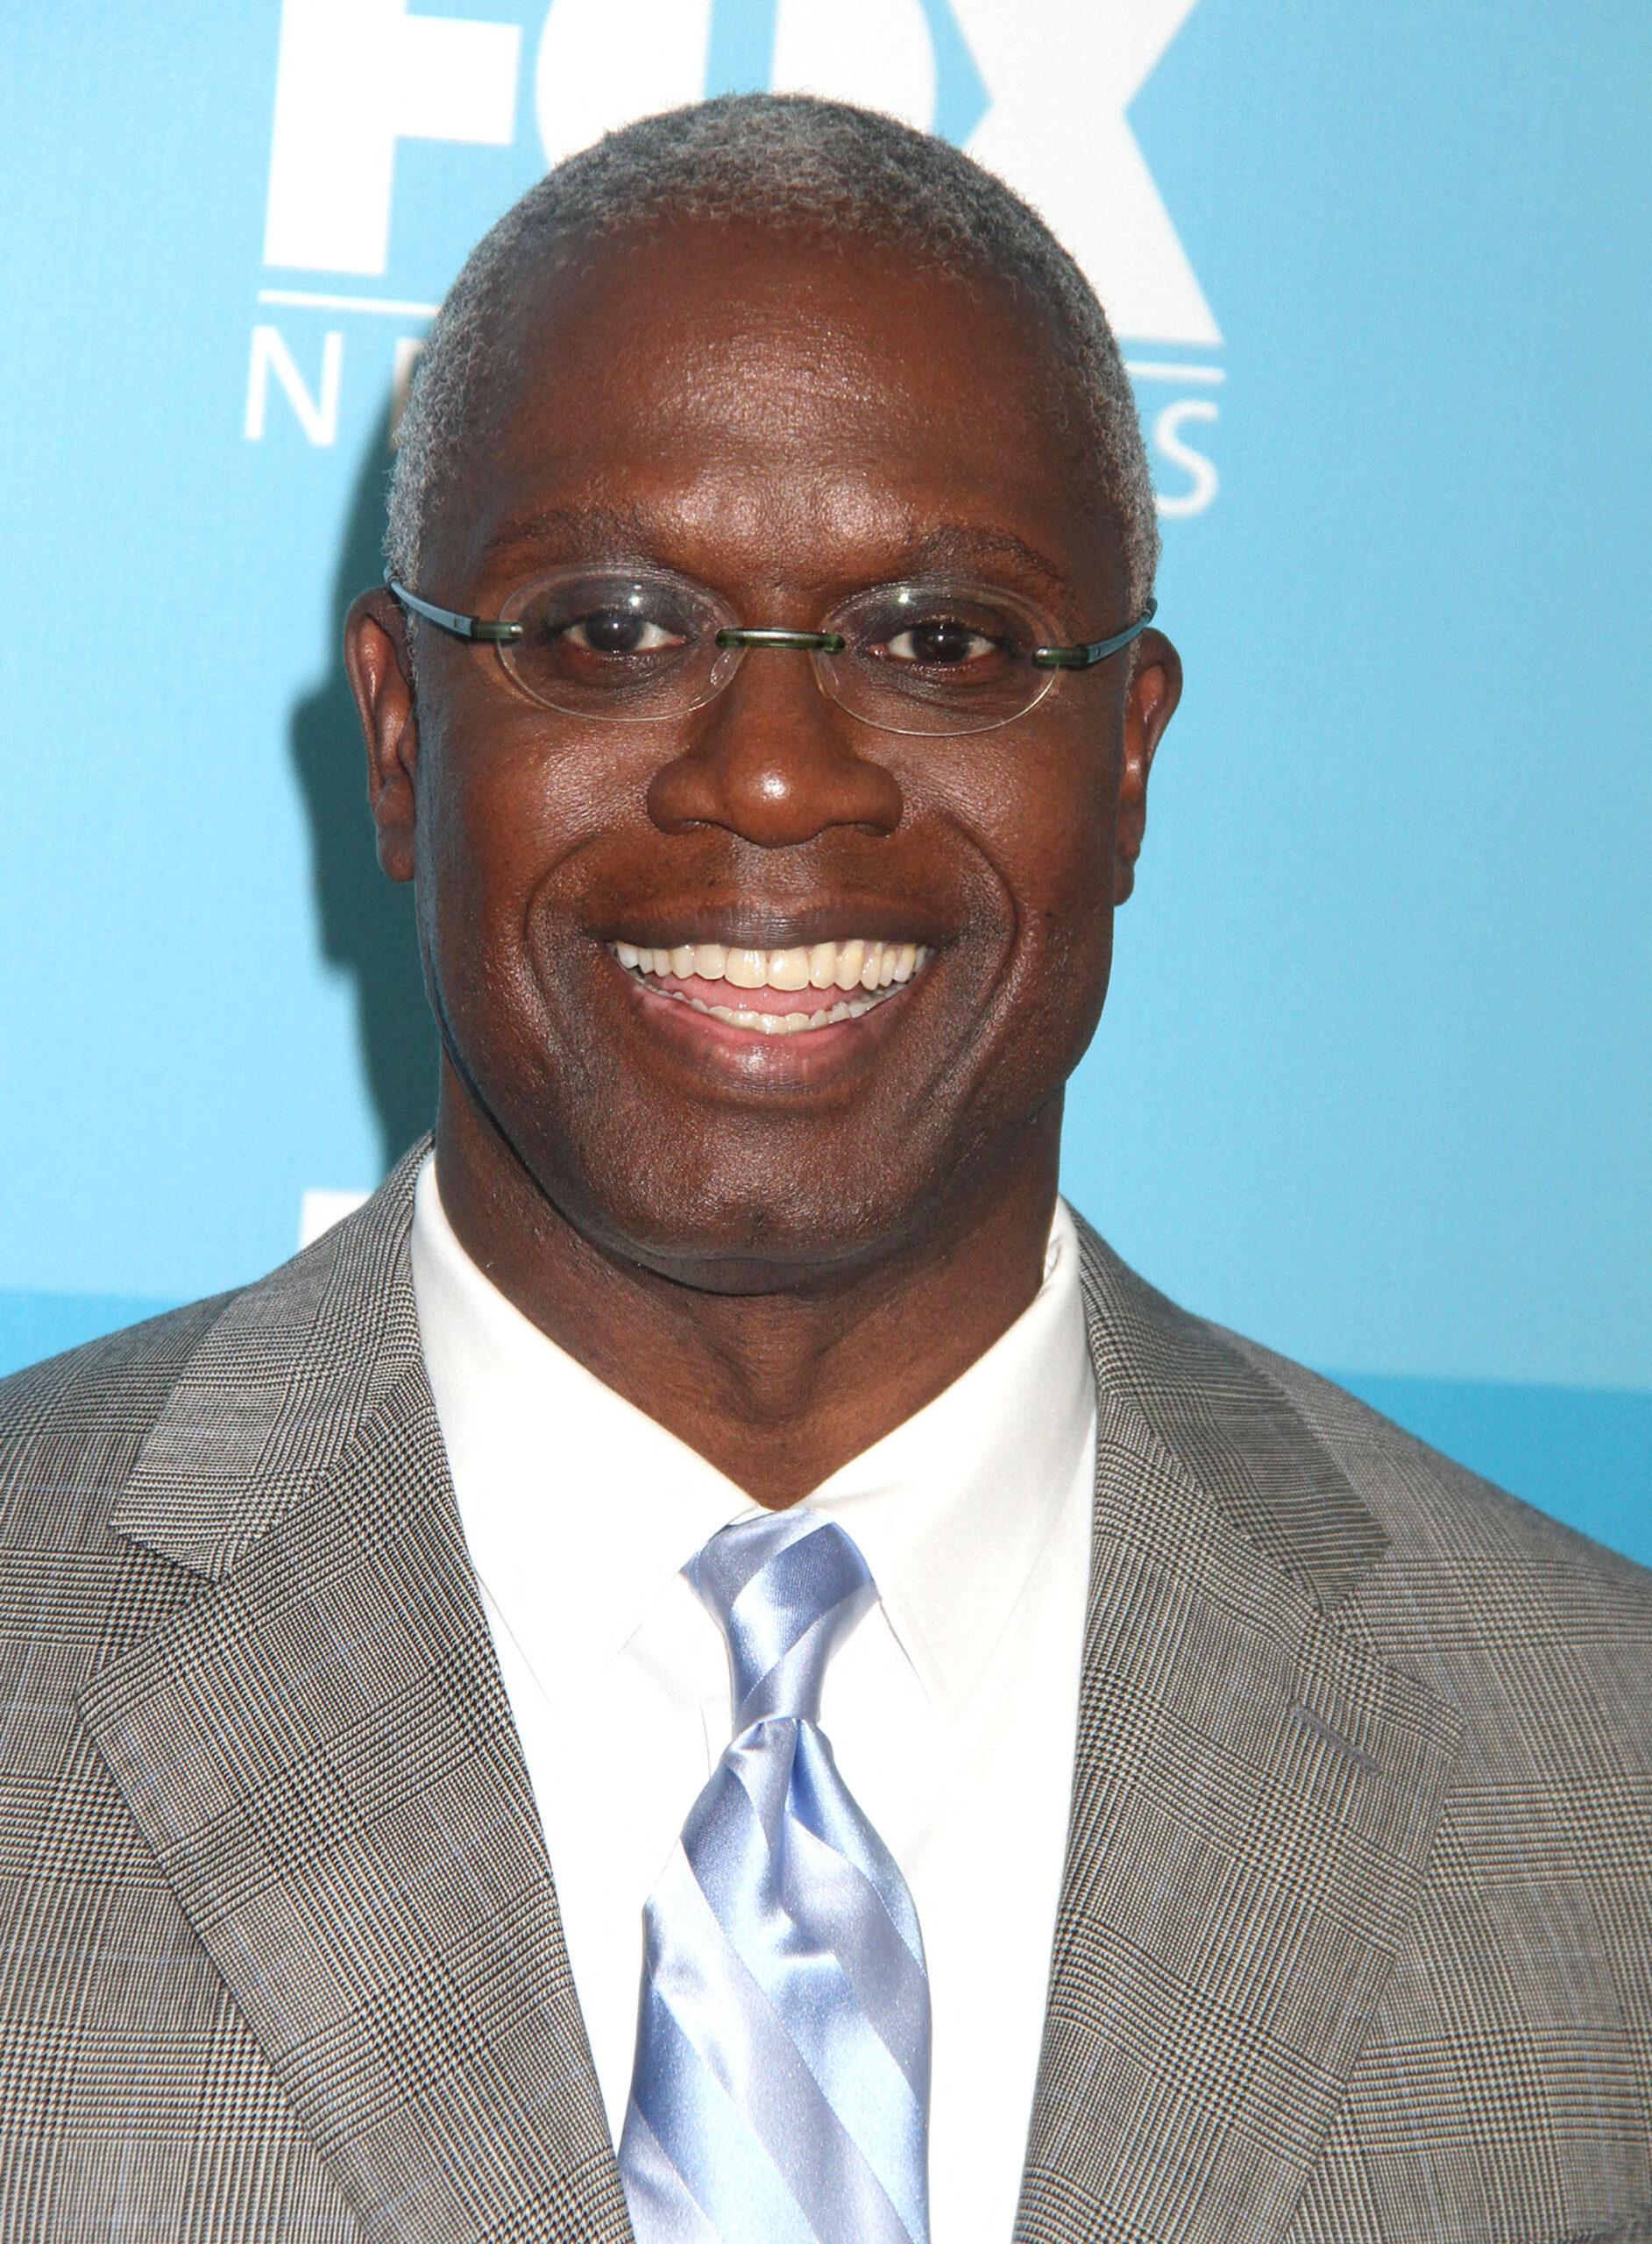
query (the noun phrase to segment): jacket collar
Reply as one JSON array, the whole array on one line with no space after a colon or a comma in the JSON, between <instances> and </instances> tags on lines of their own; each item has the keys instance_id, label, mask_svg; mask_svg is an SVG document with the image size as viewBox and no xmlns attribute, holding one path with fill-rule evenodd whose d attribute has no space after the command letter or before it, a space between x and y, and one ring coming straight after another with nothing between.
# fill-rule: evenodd
<instances>
[{"instance_id":1,"label":"jacket collar","mask_svg":"<svg viewBox=\"0 0 1652 2244\"><path fill-rule=\"evenodd\" d=\"M214 1580L229 1573L306 1485L336 1461L396 1382L422 1371L407 1246L416 1179L431 1145L427 1136L408 1151L365 1205L293 1260L232 1298L182 1373L110 1516L112 1530ZM1386 1548L1386 1536L1351 1481L1276 1383L1228 1337L1180 1309L1130 1270L1083 1218L1077 1218L1088 1340L1098 1386L1289 1580L1327 1610L1337 1606Z\"/></svg>"},{"instance_id":2,"label":"jacket collar","mask_svg":"<svg viewBox=\"0 0 1652 2244\"><path fill-rule=\"evenodd\" d=\"M365 1204L277 1270L232 1296L185 1367L110 1513L111 1530L214 1581L226 1577L318 1475L330 1470L399 1384L423 1378L408 1246L416 1178L431 1144L428 1136L410 1148Z\"/></svg>"},{"instance_id":3,"label":"jacket collar","mask_svg":"<svg viewBox=\"0 0 1652 2244\"><path fill-rule=\"evenodd\" d=\"M1314 1603L1329 1612L1349 1595L1386 1548L1386 1535L1347 1474L1258 1359L1261 1352L1181 1310L1132 1272L1081 1218L1082 1277L1090 1350L1100 1392L1158 1445L1186 1481Z\"/></svg>"}]
</instances>

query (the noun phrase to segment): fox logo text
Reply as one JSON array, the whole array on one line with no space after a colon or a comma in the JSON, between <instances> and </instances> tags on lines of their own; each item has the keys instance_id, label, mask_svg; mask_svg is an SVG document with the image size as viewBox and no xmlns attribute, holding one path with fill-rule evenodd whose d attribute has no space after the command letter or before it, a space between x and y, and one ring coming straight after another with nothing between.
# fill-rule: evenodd
<instances>
[{"instance_id":1,"label":"fox logo text","mask_svg":"<svg viewBox=\"0 0 1652 2244\"><path fill-rule=\"evenodd\" d=\"M1202 512L1216 492L1216 466L1197 446L1216 420L1221 331L1128 120L1127 110L1198 3L1195 0L1026 0L1011 11L996 0L557 0L526 21L498 0L495 20L411 12L407 0L284 0L279 51L259 304L249 358L245 433L257 442L273 431L279 392L283 430L314 446L336 442L357 358L375 408L405 381L439 286L410 292L396 275L420 255L415 217L398 211L398 170L410 142L448 144L479 152L511 151L513 182L481 205L473 234L537 171L634 117L728 90L808 90L876 106L965 146L1038 207L1093 279L1120 337L1159 348L1133 363L1166 515Z\"/></svg>"}]
</instances>

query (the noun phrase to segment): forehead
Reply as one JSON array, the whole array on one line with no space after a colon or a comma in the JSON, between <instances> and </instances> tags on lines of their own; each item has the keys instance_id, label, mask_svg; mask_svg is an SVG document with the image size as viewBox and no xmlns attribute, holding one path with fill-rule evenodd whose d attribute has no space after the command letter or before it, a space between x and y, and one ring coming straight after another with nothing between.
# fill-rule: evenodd
<instances>
[{"instance_id":1,"label":"forehead","mask_svg":"<svg viewBox=\"0 0 1652 2244\"><path fill-rule=\"evenodd\" d=\"M677 223L581 241L527 277L498 334L477 421L435 529L444 567L496 582L532 562L583 516L632 524L656 558L748 582L814 586L890 573L918 546L1029 554L1087 609L1122 583L1123 558L1074 376L1039 311L1002 280L939 272L911 246L705 222Z\"/></svg>"}]
</instances>

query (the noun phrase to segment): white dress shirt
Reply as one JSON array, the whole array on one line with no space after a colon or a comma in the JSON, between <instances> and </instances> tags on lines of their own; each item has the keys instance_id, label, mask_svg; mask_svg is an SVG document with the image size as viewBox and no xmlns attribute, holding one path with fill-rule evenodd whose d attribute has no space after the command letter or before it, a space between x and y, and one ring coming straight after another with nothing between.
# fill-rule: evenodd
<instances>
[{"instance_id":1,"label":"white dress shirt","mask_svg":"<svg viewBox=\"0 0 1652 2244\"><path fill-rule=\"evenodd\" d=\"M853 1536L876 1579L881 1601L834 1657L823 1685L822 1722L846 1782L906 1876L924 1935L933 2015L930 2148L932 2244L1010 2244L1039 2056L1069 1806L1088 1552L1095 1412L1072 1219L1058 1203L1041 1289L1017 1322L945 1392L832 1475L805 1500ZM679 1571L715 1530L759 1509L737 1484L583 1367L516 1310L468 1256L450 1227L429 1162L418 1182L411 1258L422 1346L464 1525L545 1833L575 1983L610 2127L617 2144L630 2084L642 1948L642 1912L691 1806L730 1738L729 1682L725 1640Z\"/></svg>"}]
</instances>

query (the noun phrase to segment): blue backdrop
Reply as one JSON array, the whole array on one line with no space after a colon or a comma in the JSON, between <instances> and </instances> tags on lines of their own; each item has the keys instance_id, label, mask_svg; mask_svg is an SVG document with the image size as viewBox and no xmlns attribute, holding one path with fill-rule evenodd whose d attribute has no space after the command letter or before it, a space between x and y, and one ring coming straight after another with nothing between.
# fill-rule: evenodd
<instances>
[{"instance_id":1,"label":"blue backdrop","mask_svg":"<svg viewBox=\"0 0 1652 2244\"><path fill-rule=\"evenodd\" d=\"M1134 366L1166 519L1162 618L1184 650L1189 688L1159 762L1141 885L1122 922L1114 998L1070 1104L1065 1188L1130 1259L1181 1299L1336 1374L1429 1437L1601 1537L1652 1559L1644 1495L1652 1392L1645 1168L1647 881L1648 158L1652 18L1639 0L1396 0L1379 11L1284 0L461 0L422 15L400 0L68 1L7 24L4 547L5 1097L0 1113L0 1367L271 1266L424 1126L434 1074L406 903L376 877L337 642L342 607L376 565L394 394L463 251L548 160L623 117L731 86L807 85L889 106L964 141L1034 197L1095 275Z\"/></svg>"}]
</instances>

